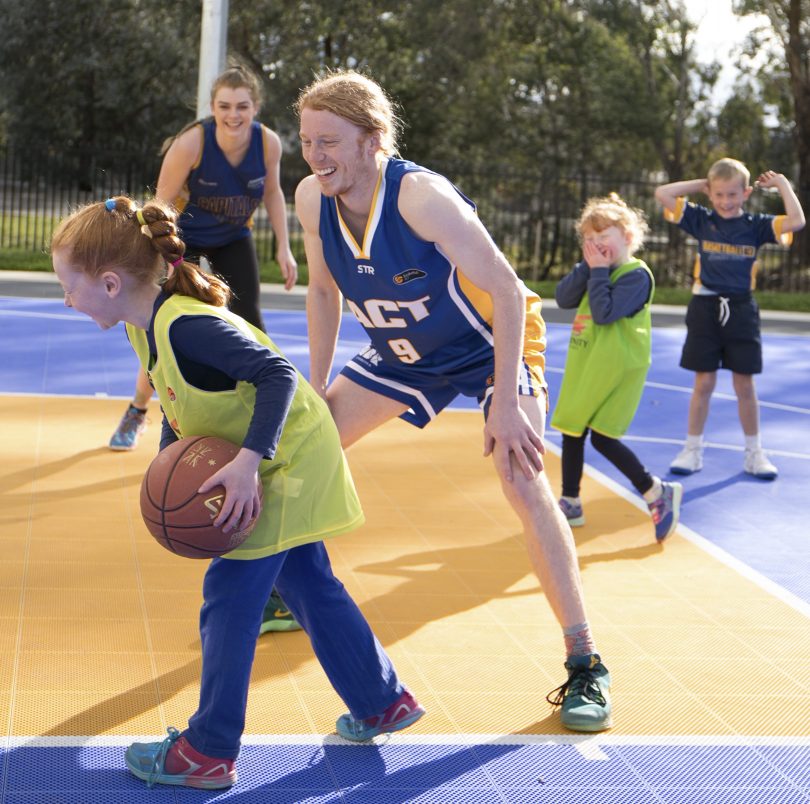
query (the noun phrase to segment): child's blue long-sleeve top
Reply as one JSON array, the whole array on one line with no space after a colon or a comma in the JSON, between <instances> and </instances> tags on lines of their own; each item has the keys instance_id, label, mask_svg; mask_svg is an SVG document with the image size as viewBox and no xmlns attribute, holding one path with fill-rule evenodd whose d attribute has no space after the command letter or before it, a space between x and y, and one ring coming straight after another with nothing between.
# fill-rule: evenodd
<instances>
[{"instance_id":1,"label":"child's blue long-sleeve top","mask_svg":"<svg viewBox=\"0 0 810 804\"><path fill-rule=\"evenodd\" d=\"M269 459L274 456L297 385L297 373L295 367L283 356L247 337L221 319L211 316L182 316L173 323L170 332L171 343L181 372L186 381L198 388L208 391L223 391L235 388L237 381L246 381L256 386L256 399L253 415L242 446L255 451ZM177 437L164 415L162 425L160 450L176 441ZM150 351L155 355L156 349L151 326L147 333ZM155 313L165 297L162 293L155 305Z\"/></svg>"},{"instance_id":2,"label":"child's blue long-sleeve top","mask_svg":"<svg viewBox=\"0 0 810 804\"><path fill-rule=\"evenodd\" d=\"M555 300L561 309L572 309L578 307L583 297L587 291L593 320L597 324L609 324L622 318L631 316L638 312L648 301L651 288L651 282L647 271L642 268L630 271L614 283L610 282L611 267L590 269L585 261L581 261L555 287Z\"/></svg>"}]
</instances>

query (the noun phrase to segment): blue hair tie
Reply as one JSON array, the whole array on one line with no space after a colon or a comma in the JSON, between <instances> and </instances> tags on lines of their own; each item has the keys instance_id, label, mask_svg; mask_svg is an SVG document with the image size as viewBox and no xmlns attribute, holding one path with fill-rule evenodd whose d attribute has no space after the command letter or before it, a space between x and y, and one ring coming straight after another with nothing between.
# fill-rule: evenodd
<instances>
[{"instance_id":1,"label":"blue hair tie","mask_svg":"<svg viewBox=\"0 0 810 804\"><path fill-rule=\"evenodd\" d=\"M116 203L115 199L109 197L104 203L105 207L107 211L111 212L115 209Z\"/></svg>"}]
</instances>

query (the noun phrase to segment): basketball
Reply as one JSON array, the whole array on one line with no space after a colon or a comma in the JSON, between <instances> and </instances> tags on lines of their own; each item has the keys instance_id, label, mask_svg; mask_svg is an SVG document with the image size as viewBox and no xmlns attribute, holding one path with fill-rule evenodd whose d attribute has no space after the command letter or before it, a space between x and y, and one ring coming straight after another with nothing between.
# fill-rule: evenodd
<instances>
[{"instance_id":1,"label":"basketball","mask_svg":"<svg viewBox=\"0 0 810 804\"><path fill-rule=\"evenodd\" d=\"M224 497L224 486L217 486L202 495L197 491L201 484L236 456L240 447L224 439L207 436L196 436L181 439L159 452L150 465L143 479L140 494L141 513L148 530L161 545L178 555L190 558L214 558L237 548L248 536L255 522L240 532L225 532L212 524L220 510Z\"/></svg>"}]
</instances>

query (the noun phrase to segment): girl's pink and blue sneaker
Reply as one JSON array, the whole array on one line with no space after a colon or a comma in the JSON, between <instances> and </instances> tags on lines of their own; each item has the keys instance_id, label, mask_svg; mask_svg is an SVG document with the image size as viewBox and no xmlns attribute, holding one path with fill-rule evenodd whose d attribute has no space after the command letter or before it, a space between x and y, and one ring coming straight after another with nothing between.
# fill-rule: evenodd
<instances>
[{"instance_id":1,"label":"girl's pink and blue sneaker","mask_svg":"<svg viewBox=\"0 0 810 804\"><path fill-rule=\"evenodd\" d=\"M163 741L148 743L134 743L125 752L125 761L128 768L136 777L146 782L148 787L158 784L185 786L201 789L221 789L230 787L238 780L234 760L209 757L200 753L173 727L169 727L167 736Z\"/></svg>"},{"instance_id":2,"label":"girl's pink and blue sneaker","mask_svg":"<svg viewBox=\"0 0 810 804\"><path fill-rule=\"evenodd\" d=\"M425 714L425 710L420 706L411 693L405 690L394 703L379 715L360 720L356 719L349 713L343 715L336 721L336 731L342 738L355 742L363 742L368 741L381 734L398 731L408 727L414 723Z\"/></svg>"}]
</instances>

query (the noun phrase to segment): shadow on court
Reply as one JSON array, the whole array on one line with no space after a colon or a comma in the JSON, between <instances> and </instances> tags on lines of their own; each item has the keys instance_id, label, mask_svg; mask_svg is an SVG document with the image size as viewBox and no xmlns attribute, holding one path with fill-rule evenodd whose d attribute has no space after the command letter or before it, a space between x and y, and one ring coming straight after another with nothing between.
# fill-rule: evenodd
<instances>
[{"instance_id":1,"label":"shadow on court","mask_svg":"<svg viewBox=\"0 0 810 804\"><path fill-rule=\"evenodd\" d=\"M742 471L720 480L700 486L687 488L685 486L682 505L713 495L721 491L732 487L738 484L746 484L757 488L761 488L769 482L754 477ZM677 480L677 476L672 476Z\"/></svg>"},{"instance_id":2,"label":"shadow on court","mask_svg":"<svg viewBox=\"0 0 810 804\"><path fill-rule=\"evenodd\" d=\"M5 493L24 485L30 484L33 474L39 480L46 478L64 471L76 469L82 462L94 457L107 457L110 451L107 447L98 447L71 454L61 459L49 462L37 462L34 458L30 467L0 476L0 493ZM94 483L87 486L76 486L71 491L71 497L80 494L91 494L97 489ZM137 474L123 479L123 483L134 482L141 482L142 474ZM122 482L121 478L116 478L115 487L119 488ZM49 496L54 493L48 492Z\"/></svg>"},{"instance_id":3,"label":"shadow on court","mask_svg":"<svg viewBox=\"0 0 810 804\"><path fill-rule=\"evenodd\" d=\"M465 787L471 795L480 796L481 787L496 795L496 786L481 767L519 752L524 746L501 743L448 747L388 744L350 745L327 738L321 745L244 746L238 764L239 780L233 789L216 791L186 790L160 785L150 789L126 770L123 759L124 747L118 746L109 748L79 747L47 749L52 756L50 775L44 770L36 749L23 747L6 752L4 758L8 778L27 781L9 786L8 793L28 802L27 792L32 791L49 804L72 804L78 800L109 801L137 802L142 800L174 802L180 800L286 804L299 804L303 801L335 802L362 802L383 801L387 804L405 804L417 798L427 789L446 788L449 800L463 801Z\"/></svg>"}]
</instances>

